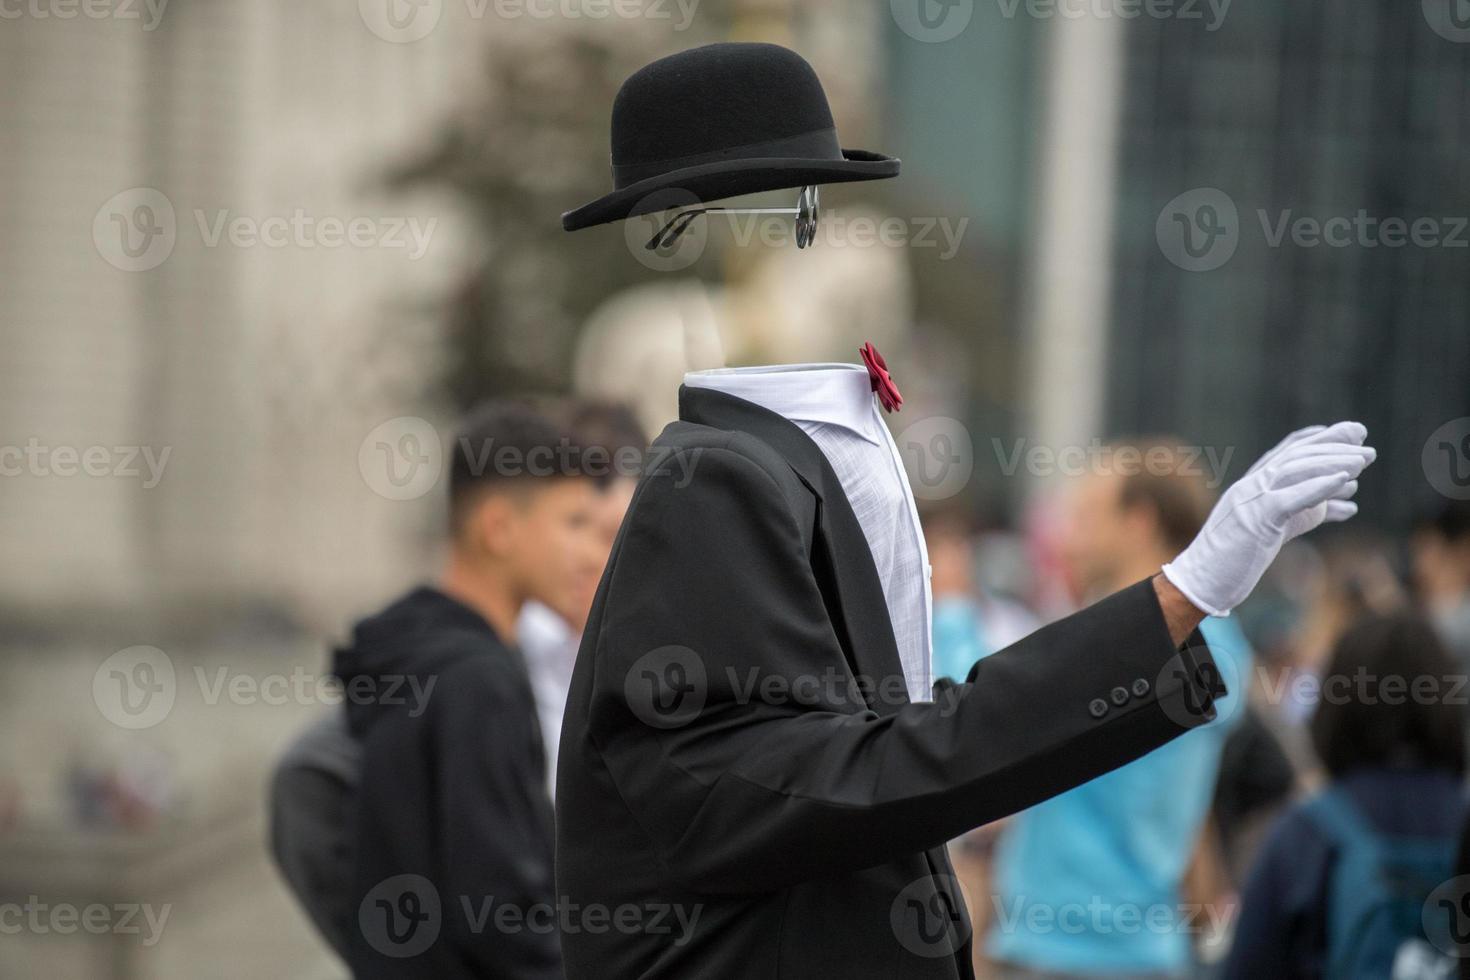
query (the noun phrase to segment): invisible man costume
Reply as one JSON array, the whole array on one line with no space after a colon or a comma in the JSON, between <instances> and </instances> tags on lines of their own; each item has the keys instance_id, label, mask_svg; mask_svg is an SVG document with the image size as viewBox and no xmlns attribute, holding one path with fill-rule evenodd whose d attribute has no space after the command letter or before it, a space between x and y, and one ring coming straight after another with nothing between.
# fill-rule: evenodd
<instances>
[{"instance_id":1,"label":"invisible man costume","mask_svg":"<svg viewBox=\"0 0 1470 980\"><path fill-rule=\"evenodd\" d=\"M1212 716L1207 650L1200 635L1176 650L1149 581L1140 583L977 664L965 683L930 694L927 562L909 491L866 370L850 364L696 372L680 388L680 418L661 433L612 553L579 652L563 725L557 787L557 892L568 908L562 936L567 977L970 977L970 927L943 844L955 836L1112 769ZM838 148L825 98L809 64L772 45L720 44L665 58L629 78L614 104L614 194L563 217L568 229L645 213L643 201L676 187L702 201L754 191L897 174L898 160ZM637 908L636 924L611 925L615 910Z\"/></svg>"},{"instance_id":2,"label":"invisible man costume","mask_svg":"<svg viewBox=\"0 0 1470 980\"><path fill-rule=\"evenodd\" d=\"M876 405L898 406L880 359L863 354L869 370L848 364L769 367L690 373L679 390L679 417L657 438L599 586L575 665L560 740L556 800L556 880L568 980L620 978L972 978L970 921L945 850L946 841L1115 769L1213 717L1220 675L1198 629L1176 647L1152 581L1143 580L976 663L962 684L929 688L929 597L924 547L901 465ZM897 159L839 147L824 93L809 64L789 50L765 44L716 44L661 59L629 77L613 103L613 193L562 216L567 231L695 203L663 226L649 247L669 244L712 199L798 186L798 244L808 244L818 214L815 184L895 176ZM1260 552L1266 565L1280 542L1242 545L1231 521L1246 507L1276 507L1250 527L1275 525L1277 513L1346 492L1341 482L1289 496L1269 466L1226 515L1208 561L1181 555L1176 566L1214 568L1221 595L1247 576L1224 574ZM1273 452L1307 453L1291 441L1339 439L1339 428L1297 432ZM1201 610L1213 605L1178 587Z\"/></svg>"}]
</instances>

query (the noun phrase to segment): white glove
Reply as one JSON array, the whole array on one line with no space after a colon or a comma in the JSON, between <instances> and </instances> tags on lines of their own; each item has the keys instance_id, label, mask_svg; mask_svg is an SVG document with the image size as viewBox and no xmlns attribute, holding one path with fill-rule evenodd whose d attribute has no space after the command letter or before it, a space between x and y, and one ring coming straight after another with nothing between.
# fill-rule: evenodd
<instances>
[{"instance_id":1,"label":"white glove","mask_svg":"<svg viewBox=\"0 0 1470 980\"><path fill-rule=\"evenodd\" d=\"M1214 616L1224 616L1249 595L1285 543L1327 521L1344 521L1358 511L1351 498L1358 488L1357 477L1376 456L1376 450L1363 445L1367 432L1361 423L1344 421L1330 427L1314 426L1293 432L1258 460L1245 475L1222 495L1199 534L1173 562L1163 565L1163 573L1197 609Z\"/></svg>"}]
</instances>

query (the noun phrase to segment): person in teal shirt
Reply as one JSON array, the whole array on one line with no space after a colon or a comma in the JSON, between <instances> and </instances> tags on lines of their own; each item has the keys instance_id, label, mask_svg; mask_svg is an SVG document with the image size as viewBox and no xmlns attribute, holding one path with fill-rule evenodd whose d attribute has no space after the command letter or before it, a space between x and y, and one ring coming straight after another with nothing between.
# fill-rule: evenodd
<instances>
[{"instance_id":1,"label":"person in teal shirt","mask_svg":"<svg viewBox=\"0 0 1470 980\"><path fill-rule=\"evenodd\" d=\"M932 612L932 665L934 677L962 683L976 661L1032 633L1041 625L1035 616L1018 602L991 592L981 585L976 574L976 555L980 539L972 514L961 501L927 505L920 511L931 570ZM991 537L991 546L1005 550L1008 539L1002 534Z\"/></svg>"},{"instance_id":2,"label":"person in teal shirt","mask_svg":"<svg viewBox=\"0 0 1470 980\"><path fill-rule=\"evenodd\" d=\"M1181 887L1206 821L1225 740L1242 713L1254 658L1234 619L1207 618L1200 626L1230 693L1216 702L1217 718L1138 760L1014 816L1004 830L997 855L986 954L1001 963L1002 977L1181 976L1191 970L1194 936L1223 928L1226 908L1187 909ZM1071 497L1065 558L1081 589L1091 598L1107 594L1154 574L1193 538L1208 515L1212 501L1203 472L1186 465L1187 455L1171 449L1180 443L1154 439L1126 458L1170 460L1171 465L1124 467L1116 446L1103 459L1116 462L1083 479Z\"/></svg>"}]
</instances>

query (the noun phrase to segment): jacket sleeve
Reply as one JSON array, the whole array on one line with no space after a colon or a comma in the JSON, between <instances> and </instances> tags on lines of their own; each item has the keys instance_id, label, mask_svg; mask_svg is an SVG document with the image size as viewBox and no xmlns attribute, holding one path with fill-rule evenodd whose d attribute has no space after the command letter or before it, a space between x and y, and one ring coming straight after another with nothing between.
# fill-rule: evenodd
<instances>
[{"instance_id":1,"label":"jacket sleeve","mask_svg":"<svg viewBox=\"0 0 1470 980\"><path fill-rule=\"evenodd\" d=\"M481 660L443 675L432 697L444 700L436 706L436 759L441 760L437 806L445 891L440 897L445 932L466 958L473 975L489 978L562 978L552 866L553 819L545 782L544 767L529 686L502 666Z\"/></svg>"},{"instance_id":2,"label":"jacket sleeve","mask_svg":"<svg viewBox=\"0 0 1470 980\"><path fill-rule=\"evenodd\" d=\"M853 681L877 687L894 680L852 678L809 562L803 520L770 473L742 452L727 448L701 448L647 480L631 512L606 587L589 730L623 799L655 843L671 882L695 891L736 893L769 890L817 877L854 871L927 849L1091 779L1212 718L1209 652L1197 632L1184 652L1175 649L1149 581L1130 587L975 664L964 683L941 690L937 699L882 713L867 709Z\"/></svg>"}]
</instances>

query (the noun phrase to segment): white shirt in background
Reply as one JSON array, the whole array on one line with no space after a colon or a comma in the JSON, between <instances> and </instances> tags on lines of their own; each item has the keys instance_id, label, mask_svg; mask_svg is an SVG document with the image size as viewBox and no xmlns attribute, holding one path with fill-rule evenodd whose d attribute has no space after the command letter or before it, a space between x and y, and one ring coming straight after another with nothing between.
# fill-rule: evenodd
<instances>
[{"instance_id":1,"label":"white shirt in background","mask_svg":"<svg viewBox=\"0 0 1470 980\"><path fill-rule=\"evenodd\" d=\"M530 679L547 762L546 768L549 791L554 799L557 756L560 732L572 674L582 634L574 632L564 619L545 605L533 600L525 603L517 622L518 643L525 661Z\"/></svg>"}]
</instances>

